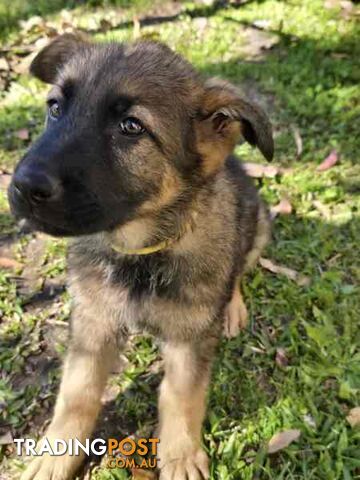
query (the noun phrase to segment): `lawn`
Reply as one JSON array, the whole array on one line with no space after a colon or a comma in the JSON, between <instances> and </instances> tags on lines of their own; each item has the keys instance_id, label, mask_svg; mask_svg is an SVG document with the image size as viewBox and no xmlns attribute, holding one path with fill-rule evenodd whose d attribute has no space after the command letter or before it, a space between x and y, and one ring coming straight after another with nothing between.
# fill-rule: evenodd
<instances>
[{"instance_id":1,"label":"lawn","mask_svg":"<svg viewBox=\"0 0 360 480\"><path fill-rule=\"evenodd\" d=\"M1 53L0 69L0 218L0 480L16 479L24 467L23 459L15 456L11 445L1 445L5 437L39 437L50 418L60 377L60 364L65 352L70 305L66 287L66 242L31 232L14 223L7 208L6 187L15 163L43 128L45 87L25 72L33 51L43 45L46 37L75 27L85 29L98 40L130 40L141 37L163 40L186 57L206 76L222 76L241 86L247 95L257 100L267 110L274 126L276 153L272 169L253 173L263 198L273 207L282 202L273 224L273 240L264 254L276 271L271 273L264 262L242 281L250 318L249 327L235 339L224 339L214 368L203 442L212 461L211 476L212 480L295 479L317 480L360 479L360 427L349 416L360 403L360 249L360 86L360 48L359 7L350 1L316 0L217 2L104 1L80 2L65 0L31 2L0 0ZM109 383L104 399L104 410L95 436L150 435L156 424L156 390L160 380L162 366L155 343L148 336L134 336ZM86 467L85 478L108 480L131 478L126 470L110 470L93 458ZM270 455L267 443L275 434L292 429L301 431L296 441ZM260 154L244 145L236 149L242 161L263 164ZM299 273L285 275L276 267L283 266Z\"/></svg>"}]
</instances>

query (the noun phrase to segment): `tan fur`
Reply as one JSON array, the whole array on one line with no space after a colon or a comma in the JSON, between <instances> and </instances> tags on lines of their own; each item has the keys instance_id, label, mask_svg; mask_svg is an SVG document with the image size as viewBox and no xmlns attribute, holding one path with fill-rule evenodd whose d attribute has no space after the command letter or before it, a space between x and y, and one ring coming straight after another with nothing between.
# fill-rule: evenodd
<instances>
[{"instance_id":1,"label":"tan fur","mask_svg":"<svg viewBox=\"0 0 360 480\"><path fill-rule=\"evenodd\" d=\"M194 479L202 472L205 479L208 475L208 461L201 447L201 427L205 411L206 392L209 379L209 369L207 364L202 364L202 370L199 368L197 354L189 344L178 344L168 343L164 349L165 369L165 376L160 389L159 406L161 443L159 447L159 459L161 463L161 475L159 479L184 478Z\"/></svg>"},{"instance_id":2,"label":"tan fur","mask_svg":"<svg viewBox=\"0 0 360 480\"><path fill-rule=\"evenodd\" d=\"M36 57L31 68L40 79L57 84L62 97L69 81L73 93L65 102L75 102L76 108L64 108L62 114L71 120L56 124L61 141L53 142L53 122L24 160L26 169L39 166L38 157L49 151L49 157L41 164L45 174L62 185L61 195L42 205L44 214L34 217L34 204L29 212L38 227L53 234L72 236L68 259L71 295L74 299L69 347L54 416L46 435L50 440L56 438L90 438L100 407L101 397L107 376L130 331L146 331L159 338L163 346L165 374L160 390L160 480L207 480L209 476L208 459L201 446L201 432L212 361L226 315L230 335L247 319L246 308L239 289L239 278L257 259L269 236L267 214L251 181L231 153L240 136L260 149L267 158L273 157L273 143L270 124L261 109L242 98L237 88L217 79L204 81L184 59L157 42L140 42L132 46L109 44L95 45L69 34L56 40ZM71 480L82 458L72 456L52 457L44 456L35 460L24 474L21 480ZM113 248L114 242L126 249L138 249L169 238L177 239L162 251L146 256L124 254ZM134 118L142 128L130 134L119 127L125 114ZM14 188L11 196L16 204L19 192Z\"/></svg>"},{"instance_id":3,"label":"tan fur","mask_svg":"<svg viewBox=\"0 0 360 480\"><path fill-rule=\"evenodd\" d=\"M151 240L151 236L153 231L155 227L155 223L154 219L150 218L141 218L130 221L120 228L116 229L111 235L112 241L114 245L118 245L120 248L133 249L140 248L144 245L147 245Z\"/></svg>"},{"instance_id":4,"label":"tan fur","mask_svg":"<svg viewBox=\"0 0 360 480\"><path fill-rule=\"evenodd\" d=\"M153 214L157 212L162 208L172 203L180 193L182 188L181 179L177 176L175 171L169 167L165 165L165 169L162 173L161 180L161 185L159 193L150 200L147 201L140 207L139 212L140 215L144 215Z\"/></svg>"},{"instance_id":5,"label":"tan fur","mask_svg":"<svg viewBox=\"0 0 360 480\"><path fill-rule=\"evenodd\" d=\"M237 336L240 332L243 329L247 326L248 322L248 314L247 309L241 292L240 281L238 277L235 282L235 283L231 300L228 304L225 310L224 331L224 335L228 338L232 338Z\"/></svg>"},{"instance_id":6,"label":"tan fur","mask_svg":"<svg viewBox=\"0 0 360 480\"><path fill-rule=\"evenodd\" d=\"M60 390L57 400L53 419L45 435L50 443L55 439L62 439L67 440L76 438L83 442L90 437L101 405L101 397L108 374L115 361L117 353L115 339L110 327L111 321L108 325L104 322L99 323L96 317L84 313L81 308L75 308L74 314L77 320L74 324L73 340L66 358ZM47 454L35 460L22 476L22 480L32 479L35 475L36 480L48 480L53 478L57 480L67 479L73 475L83 460L83 456L51 456ZM86 334L91 330L91 335Z\"/></svg>"},{"instance_id":7,"label":"tan fur","mask_svg":"<svg viewBox=\"0 0 360 480\"><path fill-rule=\"evenodd\" d=\"M233 150L241 134L241 126L237 123L232 123L227 126L225 131L220 134L214 133L211 120L207 120L200 123L197 128L197 148L203 159L203 171L205 176L209 176L217 172L223 164L224 160Z\"/></svg>"}]
</instances>

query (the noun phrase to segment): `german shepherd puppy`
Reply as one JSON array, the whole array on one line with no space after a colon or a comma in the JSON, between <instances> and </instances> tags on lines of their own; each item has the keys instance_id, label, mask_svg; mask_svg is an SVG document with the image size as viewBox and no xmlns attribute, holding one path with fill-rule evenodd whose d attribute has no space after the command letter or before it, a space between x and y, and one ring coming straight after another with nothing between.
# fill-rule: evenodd
<instances>
[{"instance_id":1,"label":"german shepherd puppy","mask_svg":"<svg viewBox=\"0 0 360 480\"><path fill-rule=\"evenodd\" d=\"M268 237L268 217L255 188L238 161L230 155L240 137L257 146L268 160L274 155L271 127L264 113L241 95L233 85L218 79L203 80L187 61L162 44L144 40L133 44L94 44L76 34L64 34L43 49L33 61L30 72L53 86L48 96L48 111L45 131L17 165L9 190L10 205L16 217L27 219L36 229L52 235L72 237L68 260L73 307L70 342L53 419L46 434L48 440L76 438L83 441L92 434L107 376L130 330L142 328L162 341L165 371L159 395L160 475L161 480L196 480L209 478L208 459L201 445L201 432L212 360L223 326L224 315L236 324L244 320L244 310L237 279L258 256ZM42 456L34 460L23 475L22 480L66 480L72 478L82 460L74 456Z\"/></svg>"}]
</instances>

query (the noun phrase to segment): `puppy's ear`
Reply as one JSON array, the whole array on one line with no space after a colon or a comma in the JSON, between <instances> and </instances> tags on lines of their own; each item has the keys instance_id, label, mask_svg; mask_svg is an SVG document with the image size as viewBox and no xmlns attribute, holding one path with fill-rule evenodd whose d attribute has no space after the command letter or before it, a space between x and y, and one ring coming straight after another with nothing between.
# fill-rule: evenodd
<instances>
[{"instance_id":1,"label":"puppy's ear","mask_svg":"<svg viewBox=\"0 0 360 480\"><path fill-rule=\"evenodd\" d=\"M217 79L210 79L205 84L204 94L199 118L196 126L197 148L203 159L205 173L210 174L214 172L222 165L226 158L232 152L241 135L249 144L258 147L266 159L270 161L273 157L274 147L271 125L266 115L259 107L243 98L235 86L227 82Z\"/></svg>"},{"instance_id":2,"label":"puppy's ear","mask_svg":"<svg viewBox=\"0 0 360 480\"><path fill-rule=\"evenodd\" d=\"M89 44L87 36L81 33L65 33L57 38L39 52L30 65L30 73L44 82L52 84L54 81L58 72L61 68L79 48Z\"/></svg>"}]
</instances>

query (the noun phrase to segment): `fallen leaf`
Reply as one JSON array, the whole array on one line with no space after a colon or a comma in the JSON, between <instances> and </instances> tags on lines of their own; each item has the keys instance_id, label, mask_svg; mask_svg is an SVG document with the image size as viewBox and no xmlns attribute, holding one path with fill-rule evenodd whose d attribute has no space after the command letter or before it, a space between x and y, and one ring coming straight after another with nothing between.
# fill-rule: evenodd
<instances>
[{"instance_id":1,"label":"fallen leaf","mask_svg":"<svg viewBox=\"0 0 360 480\"><path fill-rule=\"evenodd\" d=\"M336 254L327 261L327 264L330 265L336 264L337 260L342 257L343 254L342 253L338 253Z\"/></svg>"},{"instance_id":2,"label":"fallen leaf","mask_svg":"<svg viewBox=\"0 0 360 480\"><path fill-rule=\"evenodd\" d=\"M286 351L285 349L280 347L276 349L276 353L275 360L276 364L280 367L285 367L288 365L289 361L288 357L287 356Z\"/></svg>"},{"instance_id":3,"label":"fallen leaf","mask_svg":"<svg viewBox=\"0 0 360 480\"><path fill-rule=\"evenodd\" d=\"M360 426L360 407L355 407L350 410L348 415L346 418L349 423L352 427L355 427Z\"/></svg>"},{"instance_id":4,"label":"fallen leaf","mask_svg":"<svg viewBox=\"0 0 360 480\"><path fill-rule=\"evenodd\" d=\"M44 236L38 234L37 236L30 241L26 248L26 263L21 275L21 279L18 286L18 293L27 300L34 296L36 293L40 292L44 283L44 279L41 274L41 267L43 263L46 250L46 240Z\"/></svg>"},{"instance_id":5,"label":"fallen leaf","mask_svg":"<svg viewBox=\"0 0 360 480\"><path fill-rule=\"evenodd\" d=\"M268 454L272 454L282 450L287 447L293 442L297 440L301 434L300 430L296 429L290 429L275 434L270 440L268 446Z\"/></svg>"},{"instance_id":6,"label":"fallen leaf","mask_svg":"<svg viewBox=\"0 0 360 480\"><path fill-rule=\"evenodd\" d=\"M139 18L136 16L134 16L133 19L133 39L135 40L139 38L141 33L141 24Z\"/></svg>"},{"instance_id":7,"label":"fallen leaf","mask_svg":"<svg viewBox=\"0 0 360 480\"><path fill-rule=\"evenodd\" d=\"M148 470L137 469L133 468L135 469L131 469L132 477L133 479L140 480L154 480L156 479L156 475L155 472Z\"/></svg>"},{"instance_id":8,"label":"fallen leaf","mask_svg":"<svg viewBox=\"0 0 360 480\"><path fill-rule=\"evenodd\" d=\"M324 3L324 7L328 9L330 9L335 8L339 6L339 0L325 0Z\"/></svg>"},{"instance_id":9,"label":"fallen leaf","mask_svg":"<svg viewBox=\"0 0 360 480\"><path fill-rule=\"evenodd\" d=\"M0 445L6 445L11 444L13 443L13 439L12 434L10 430L9 430L5 432L0 434Z\"/></svg>"},{"instance_id":10,"label":"fallen leaf","mask_svg":"<svg viewBox=\"0 0 360 480\"><path fill-rule=\"evenodd\" d=\"M116 400L117 397L120 392L120 387L117 385L107 385L103 393L101 400L102 404L105 404Z\"/></svg>"},{"instance_id":11,"label":"fallen leaf","mask_svg":"<svg viewBox=\"0 0 360 480\"><path fill-rule=\"evenodd\" d=\"M333 150L323 161L317 168L316 170L320 172L326 171L327 170L333 167L338 162L339 158L339 156L336 150Z\"/></svg>"},{"instance_id":12,"label":"fallen leaf","mask_svg":"<svg viewBox=\"0 0 360 480\"><path fill-rule=\"evenodd\" d=\"M10 68L9 64L6 59L7 58L1 57L0 58L0 70L3 71L8 71Z\"/></svg>"},{"instance_id":13,"label":"fallen leaf","mask_svg":"<svg viewBox=\"0 0 360 480\"><path fill-rule=\"evenodd\" d=\"M253 23L254 26L259 28L260 29L265 29L269 28L271 24L270 20L262 19L258 19L260 20L255 20Z\"/></svg>"},{"instance_id":14,"label":"fallen leaf","mask_svg":"<svg viewBox=\"0 0 360 480\"><path fill-rule=\"evenodd\" d=\"M350 56L349 54L338 52L332 52L330 55L332 58L341 60L344 59L349 58Z\"/></svg>"},{"instance_id":15,"label":"fallen leaf","mask_svg":"<svg viewBox=\"0 0 360 480\"><path fill-rule=\"evenodd\" d=\"M243 32L245 40L245 43L242 45L241 50L242 55L245 59L256 58L260 60L264 58L264 51L272 49L276 45L280 42L280 36L274 32L267 31L253 26L245 26Z\"/></svg>"},{"instance_id":16,"label":"fallen leaf","mask_svg":"<svg viewBox=\"0 0 360 480\"><path fill-rule=\"evenodd\" d=\"M266 165L248 162L242 164L247 174L252 177L257 178L265 177L272 178L279 174L284 173L284 172L282 168L270 165Z\"/></svg>"},{"instance_id":17,"label":"fallen leaf","mask_svg":"<svg viewBox=\"0 0 360 480\"><path fill-rule=\"evenodd\" d=\"M275 274L281 274L294 281L300 286L306 286L310 284L310 279L306 276L301 274L293 269L275 264L271 260L261 257L259 260L260 265L265 269Z\"/></svg>"},{"instance_id":18,"label":"fallen leaf","mask_svg":"<svg viewBox=\"0 0 360 480\"><path fill-rule=\"evenodd\" d=\"M29 130L25 128L18 130L15 134L16 137L20 139L25 141L29 139Z\"/></svg>"},{"instance_id":19,"label":"fallen leaf","mask_svg":"<svg viewBox=\"0 0 360 480\"><path fill-rule=\"evenodd\" d=\"M282 198L278 204L272 207L271 207L270 211L271 213L271 217L274 218L279 214L288 215L292 213L292 206L289 200L285 197L283 198Z\"/></svg>"},{"instance_id":20,"label":"fallen leaf","mask_svg":"<svg viewBox=\"0 0 360 480\"><path fill-rule=\"evenodd\" d=\"M0 257L0 268L7 269L11 269L15 270L21 267L22 265L22 264L13 259L5 257Z\"/></svg>"},{"instance_id":21,"label":"fallen leaf","mask_svg":"<svg viewBox=\"0 0 360 480\"><path fill-rule=\"evenodd\" d=\"M348 11L352 11L354 7L352 1L348 0L343 0L339 2L342 9Z\"/></svg>"},{"instance_id":22,"label":"fallen leaf","mask_svg":"<svg viewBox=\"0 0 360 480\"><path fill-rule=\"evenodd\" d=\"M330 220L331 218L331 212L328 207L318 200L315 200L312 202L314 206L326 220Z\"/></svg>"},{"instance_id":23,"label":"fallen leaf","mask_svg":"<svg viewBox=\"0 0 360 480\"><path fill-rule=\"evenodd\" d=\"M11 175L7 173L1 173L0 176L0 189L4 191L6 191L11 181Z\"/></svg>"},{"instance_id":24,"label":"fallen leaf","mask_svg":"<svg viewBox=\"0 0 360 480\"><path fill-rule=\"evenodd\" d=\"M20 25L24 32L25 33L27 33L34 29L43 27L44 23L45 23L41 16L33 16L28 19L24 21L19 21Z\"/></svg>"},{"instance_id":25,"label":"fallen leaf","mask_svg":"<svg viewBox=\"0 0 360 480\"><path fill-rule=\"evenodd\" d=\"M205 17L198 17L193 20L196 30L202 32L204 31L208 24L208 19Z\"/></svg>"},{"instance_id":26,"label":"fallen leaf","mask_svg":"<svg viewBox=\"0 0 360 480\"><path fill-rule=\"evenodd\" d=\"M12 69L15 73L20 74L26 74L29 70L30 65L32 61L38 53L38 49L35 50L35 51L26 56L16 63L12 63Z\"/></svg>"}]
</instances>

